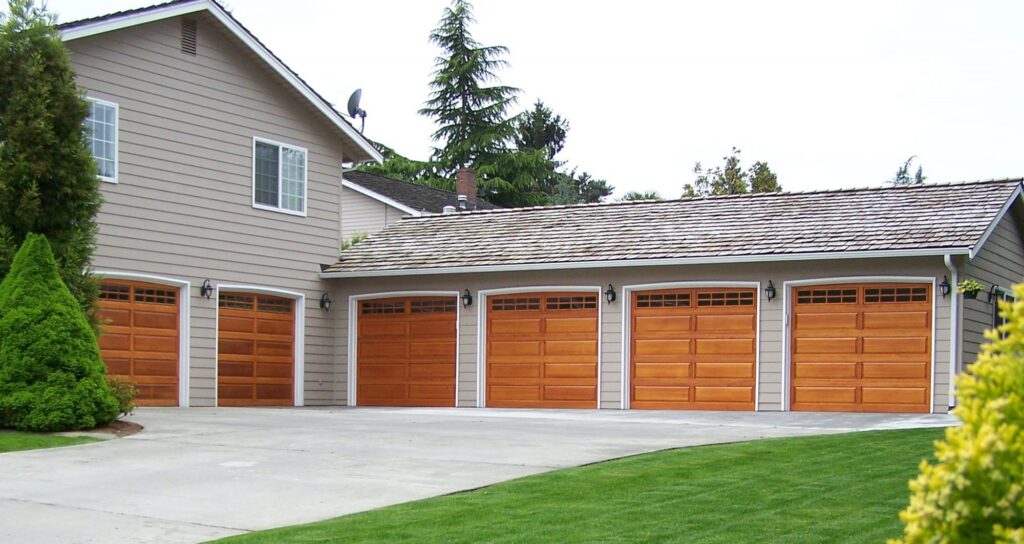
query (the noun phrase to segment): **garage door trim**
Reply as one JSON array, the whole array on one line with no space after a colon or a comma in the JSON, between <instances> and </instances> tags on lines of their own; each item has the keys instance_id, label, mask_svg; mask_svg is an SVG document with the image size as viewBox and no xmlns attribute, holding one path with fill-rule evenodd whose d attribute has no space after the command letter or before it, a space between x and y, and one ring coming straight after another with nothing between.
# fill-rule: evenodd
<instances>
[{"instance_id":1,"label":"garage door trim","mask_svg":"<svg viewBox=\"0 0 1024 544\"><path fill-rule=\"evenodd\" d=\"M732 281L718 282L696 281L624 285L621 299L622 309L622 362L620 372L622 385L620 403L621 409L630 409L631 373L631 321L632 294L638 292L671 289L725 288L747 288L755 290L755 369L754 410L758 411L759 407L761 336L760 321L761 289L761 281Z\"/></svg>"},{"instance_id":2,"label":"garage door trim","mask_svg":"<svg viewBox=\"0 0 1024 544\"><path fill-rule=\"evenodd\" d=\"M784 325L783 332L782 411L791 411L790 391L792 366L792 347L791 343L792 327L792 307L791 292L794 287L836 284L871 283L891 283L926 284L930 286L932 303L931 314L930 381L929 413L935 413L935 400L936 396L935 385L936 357L937 303L939 296L936 277L916 276L848 276L838 277L784 281L782 291L783 295L782 316ZM950 296L956 296L955 292Z\"/></svg>"},{"instance_id":3,"label":"garage door trim","mask_svg":"<svg viewBox=\"0 0 1024 544\"><path fill-rule=\"evenodd\" d=\"M211 299L217 301L215 315L214 336L214 406L218 405L219 367L215 362L219 360L218 345L219 347L220 315L219 301L221 292L240 292L272 295L295 300L294 319L294 360L293 388L294 406L299 407L304 405L304 333L305 295L299 292L262 286L233 284L215 284L215 290Z\"/></svg>"},{"instance_id":4,"label":"garage door trim","mask_svg":"<svg viewBox=\"0 0 1024 544\"><path fill-rule=\"evenodd\" d=\"M357 351L358 309L360 300L372 299L418 297L453 297L457 299L456 312L455 388L455 406L458 407L459 389L459 378L460 350L459 346L461 315L462 311L461 291L427 290L420 291L405 291L383 292L354 295L348 296L348 308L347 387L347 406L353 407L357 405ZM474 305L483 302L474 300Z\"/></svg>"},{"instance_id":5,"label":"garage door trim","mask_svg":"<svg viewBox=\"0 0 1024 544\"><path fill-rule=\"evenodd\" d=\"M477 320L478 331L477 338L477 393L476 406L481 408L486 407L486 401L487 383L486 379L487 347L486 341L488 297L510 294L523 293L547 293L570 292L596 293L598 300L597 308L598 312L597 347L597 383L596 408L601 409L602 365L602 330L603 308L607 303L604 294L604 286L551 286L543 285L508 288L500 288L481 290L477 291L477 299L473 304L478 305Z\"/></svg>"},{"instance_id":6,"label":"garage door trim","mask_svg":"<svg viewBox=\"0 0 1024 544\"><path fill-rule=\"evenodd\" d=\"M179 321L178 325L179 347L178 376L179 385L178 392L178 407L189 407L189 375L190 353L190 321L191 283L186 280L147 274L102 270L96 270L92 274L99 278L106 278L120 280L145 282L170 286L179 289Z\"/></svg>"}]
</instances>

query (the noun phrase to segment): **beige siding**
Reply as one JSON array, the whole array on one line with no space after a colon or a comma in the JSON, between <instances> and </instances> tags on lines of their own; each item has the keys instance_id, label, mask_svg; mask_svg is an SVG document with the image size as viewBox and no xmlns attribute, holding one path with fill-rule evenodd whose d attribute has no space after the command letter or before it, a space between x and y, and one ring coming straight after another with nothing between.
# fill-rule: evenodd
<instances>
[{"instance_id":1,"label":"beige siding","mask_svg":"<svg viewBox=\"0 0 1024 544\"><path fill-rule=\"evenodd\" d=\"M760 410L781 410L784 368L784 281L862 276L910 276L941 280L946 270L940 257L908 259L847 260L705 266L646 267L481 274L449 274L430 276L330 280L336 307L338 359L335 395L338 403L346 402L348 323L348 297L356 294L424 290L460 291L468 288L476 299L472 306L462 310L460 322L458 389L458 406L475 406L477 401L477 366L483 362L478 349L478 313L482 307L479 290L527 287L552 288L571 286L589 286L602 290L611 282L621 296L612 305L602 302L601 377L601 408L620 408L622 395L623 307L629 302L622 296L623 286L672 282L760 282L760 325L759 396L757 404ZM936 306L934 411L945 412L948 406L950 298L936 297ZM771 279L778 290L778 297L770 302L764 297L763 288Z\"/></svg>"},{"instance_id":2,"label":"beige siding","mask_svg":"<svg viewBox=\"0 0 1024 544\"><path fill-rule=\"evenodd\" d=\"M215 400L216 301L198 297L198 288L206 278L216 285L236 284L297 292L305 295L305 402L312 405L333 402L334 314L324 314L317 304L325 285L318 278L318 264L335 260L339 244L340 176L344 138L253 54L228 35L211 16L199 18L198 55L192 56L180 52L180 19L171 19L68 42L80 86L91 96L119 104L119 184L101 184L105 203L99 215L100 234L94 265L97 270L162 276L191 282L190 404L197 406L211 406ZM307 218L252 208L252 137L260 137L308 149Z\"/></svg>"},{"instance_id":3,"label":"beige siding","mask_svg":"<svg viewBox=\"0 0 1024 544\"><path fill-rule=\"evenodd\" d=\"M963 338L964 364L976 362L981 344L985 342L984 331L992 327L995 308L995 304L988 301L987 289L994 284L1007 289L1013 285L1021 282L1024 275L1024 249L1020 227L1016 217L1017 210L1012 210L1001 221L973 260L965 266L965 276L975 279L985 286L986 290L979 294L977 299L964 299L963 328Z\"/></svg>"},{"instance_id":4,"label":"beige siding","mask_svg":"<svg viewBox=\"0 0 1024 544\"><path fill-rule=\"evenodd\" d=\"M386 226L399 220L406 214L400 210L349 188L342 188L342 239L347 240L359 233L372 234L382 229Z\"/></svg>"}]
</instances>

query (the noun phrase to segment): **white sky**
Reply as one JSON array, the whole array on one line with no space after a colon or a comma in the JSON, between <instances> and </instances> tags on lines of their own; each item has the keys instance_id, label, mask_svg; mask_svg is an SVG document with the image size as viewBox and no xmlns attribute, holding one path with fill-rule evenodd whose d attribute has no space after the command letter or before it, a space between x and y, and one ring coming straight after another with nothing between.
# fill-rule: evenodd
<instances>
[{"instance_id":1,"label":"white sky","mask_svg":"<svg viewBox=\"0 0 1024 544\"><path fill-rule=\"evenodd\" d=\"M677 197L683 184L692 180L692 163L719 164L732 145L741 148L744 165L767 160L787 191L877 185L889 178L908 156L917 155L930 182L1024 176L1024 10L1024 2L901 1L815 2L772 1L632 2L528 0L476 0L474 36L481 44L509 46L511 67L503 72L503 83L523 88L522 109L539 98L572 123L567 143L559 158L608 180L620 195L628 190L657 190L667 197ZM368 112L366 134L412 158L426 159L431 149L432 122L416 113L426 98L436 50L426 39L447 4L447 0L282 1L278 0L230 0L232 13L313 87L342 108L353 89L363 88L363 106ZM67 21L150 4L152 0L50 0L47 5Z\"/></svg>"}]
</instances>

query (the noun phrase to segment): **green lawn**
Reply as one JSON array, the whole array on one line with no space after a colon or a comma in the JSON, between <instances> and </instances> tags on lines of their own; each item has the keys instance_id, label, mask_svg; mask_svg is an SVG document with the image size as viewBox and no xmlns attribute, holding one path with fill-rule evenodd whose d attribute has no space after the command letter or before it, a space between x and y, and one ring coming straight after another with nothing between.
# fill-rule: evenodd
<instances>
[{"instance_id":1,"label":"green lawn","mask_svg":"<svg viewBox=\"0 0 1024 544\"><path fill-rule=\"evenodd\" d=\"M58 447L82 444L97 441L98 439L90 437L71 437L46 434L27 433L8 431L0 431L0 453L15 451Z\"/></svg>"},{"instance_id":2,"label":"green lawn","mask_svg":"<svg viewBox=\"0 0 1024 544\"><path fill-rule=\"evenodd\" d=\"M915 475L921 459L932 455L932 442L942 436L942 429L870 432L819 437L780 439L665 451L524 478L465 493L414 502L311 524L242 535L223 540L230 543L403 542L818 542L881 542L902 532L898 514L908 501L907 481Z\"/></svg>"}]
</instances>

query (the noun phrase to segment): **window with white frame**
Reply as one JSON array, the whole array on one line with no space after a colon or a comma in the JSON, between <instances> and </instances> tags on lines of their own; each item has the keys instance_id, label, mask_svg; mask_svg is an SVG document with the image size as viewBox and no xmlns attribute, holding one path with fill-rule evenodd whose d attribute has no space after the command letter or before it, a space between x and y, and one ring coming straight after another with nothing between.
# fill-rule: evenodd
<instances>
[{"instance_id":1,"label":"window with white frame","mask_svg":"<svg viewBox=\"0 0 1024 544\"><path fill-rule=\"evenodd\" d=\"M1015 297L1012 291L996 286L993 291L993 297L991 302L993 313L992 320L994 329L998 330L998 328L1007 323L1008 320L1002 315L999 301L1006 301L1011 302L1015 301ZM1005 336L1004 334L1000 333L1001 338Z\"/></svg>"},{"instance_id":2,"label":"window with white frame","mask_svg":"<svg viewBox=\"0 0 1024 544\"><path fill-rule=\"evenodd\" d=\"M253 177L253 205L258 208L268 209L304 215L306 210L307 150L266 140L254 138Z\"/></svg>"},{"instance_id":3,"label":"window with white frame","mask_svg":"<svg viewBox=\"0 0 1024 544\"><path fill-rule=\"evenodd\" d=\"M87 130L87 137L92 155L97 165L99 177L105 181L116 182L118 166L117 161L118 141L118 104L89 98L89 112L85 122Z\"/></svg>"}]
</instances>

